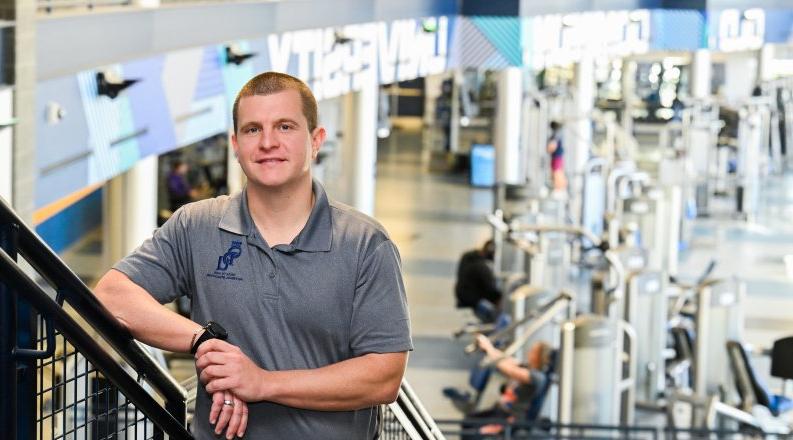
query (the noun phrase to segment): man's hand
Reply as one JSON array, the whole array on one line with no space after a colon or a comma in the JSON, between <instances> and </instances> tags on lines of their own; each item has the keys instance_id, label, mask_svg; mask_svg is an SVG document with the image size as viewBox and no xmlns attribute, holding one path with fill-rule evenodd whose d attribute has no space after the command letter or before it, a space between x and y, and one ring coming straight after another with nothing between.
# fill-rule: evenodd
<instances>
[{"instance_id":1,"label":"man's hand","mask_svg":"<svg viewBox=\"0 0 793 440\"><path fill-rule=\"evenodd\" d=\"M246 403L232 394L226 391L219 391L212 394L212 404L209 416L210 424L215 425L215 434L221 434L226 428L226 438L230 440L235 437L242 437L246 431L248 419L248 408ZM231 405L226 404L225 402L231 402Z\"/></svg>"},{"instance_id":2,"label":"man's hand","mask_svg":"<svg viewBox=\"0 0 793 440\"><path fill-rule=\"evenodd\" d=\"M277 371L272 371L261 368L256 364L237 347L221 340L211 339L201 344L196 353L196 365L200 372L199 379L209 393L227 391L245 402L267 401L296 408L324 411L347 411L368 408L378 404L393 402L397 397L407 361L407 352L383 353L370 353L318 368Z\"/></svg>"},{"instance_id":3,"label":"man's hand","mask_svg":"<svg viewBox=\"0 0 793 440\"><path fill-rule=\"evenodd\" d=\"M228 391L246 402L261 400L260 395L260 389L265 371L259 367L237 347L219 339L211 339L201 344L196 353L196 365L201 372L199 378L201 382L205 385L206 391L213 394L219 391Z\"/></svg>"},{"instance_id":4,"label":"man's hand","mask_svg":"<svg viewBox=\"0 0 793 440\"><path fill-rule=\"evenodd\" d=\"M489 338L488 338L482 334L476 334L476 341L478 348L490 356L498 352L493 345Z\"/></svg>"}]
</instances>

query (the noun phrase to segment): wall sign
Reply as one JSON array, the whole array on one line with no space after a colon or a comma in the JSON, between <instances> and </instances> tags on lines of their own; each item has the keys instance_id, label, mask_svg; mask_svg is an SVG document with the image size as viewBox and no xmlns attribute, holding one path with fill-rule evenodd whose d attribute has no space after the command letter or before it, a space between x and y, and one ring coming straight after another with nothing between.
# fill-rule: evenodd
<instances>
[{"instance_id":1,"label":"wall sign","mask_svg":"<svg viewBox=\"0 0 793 440\"><path fill-rule=\"evenodd\" d=\"M728 9L719 12L716 16L717 18L712 25L717 27L716 44L711 44L711 47L727 52L747 50L755 50L761 48L765 40L766 19L765 12L761 9L750 9L742 11L737 9Z\"/></svg>"},{"instance_id":2,"label":"wall sign","mask_svg":"<svg viewBox=\"0 0 793 440\"><path fill-rule=\"evenodd\" d=\"M524 50L524 61L535 69L540 69L551 66L566 65L580 60L585 54L622 56L647 52L650 46L650 13L647 9L633 11L593 12L568 14L558 14L534 17L528 20L528 40Z\"/></svg>"},{"instance_id":3,"label":"wall sign","mask_svg":"<svg viewBox=\"0 0 793 440\"><path fill-rule=\"evenodd\" d=\"M443 72L447 66L449 21L447 16L422 20L411 19L394 21L389 25L383 22L349 25L339 28L327 28L272 34L267 37L267 48L272 70L287 72L300 78L307 82L318 99L334 97L359 89L365 76L376 73L378 82L384 84L407 80Z\"/></svg>"}]
</instances>

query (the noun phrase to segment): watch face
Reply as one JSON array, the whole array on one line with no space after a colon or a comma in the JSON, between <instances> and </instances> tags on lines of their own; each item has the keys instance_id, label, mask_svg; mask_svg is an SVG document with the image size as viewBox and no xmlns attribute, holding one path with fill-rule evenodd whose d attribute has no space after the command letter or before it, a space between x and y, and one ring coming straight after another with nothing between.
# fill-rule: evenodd
<instances>
[{"instance_id":1,"label":"watch face","mask_svg":"<svg viewBox=\"0 0 793 440\"><path fill-rule=\"evenodd\" d=\"M207 325L207 330L216 338L224 340L226 339L228 335L226 330L218 323L213 321L209 321Z\"/></svg>"}]
</instances>

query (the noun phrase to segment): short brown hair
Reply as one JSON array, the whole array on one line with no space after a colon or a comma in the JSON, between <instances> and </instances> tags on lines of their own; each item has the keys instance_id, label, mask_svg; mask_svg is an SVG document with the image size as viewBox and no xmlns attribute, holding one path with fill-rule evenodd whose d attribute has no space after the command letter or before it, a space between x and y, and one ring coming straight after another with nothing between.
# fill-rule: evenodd
<instances>
[{"instance_id":1,"label":"short brown hair","mask_svg":"<svg viewBox=\"0 0 793 440\"><path fill-rule=\"evenodd\" d=\"M302 103L302 111L307 120L309 132L312 132L318 126L318 112L316 99L310 89L304 82L297 78L287 74L272 71L262 73L249 80L241 89L237 95L233 105L233 111L232 111L234 131L236 133L238 129L238 110L240 98L258 95L265 96L288 90L296 90L300 95Z\"/></svg>"}]
</instances>

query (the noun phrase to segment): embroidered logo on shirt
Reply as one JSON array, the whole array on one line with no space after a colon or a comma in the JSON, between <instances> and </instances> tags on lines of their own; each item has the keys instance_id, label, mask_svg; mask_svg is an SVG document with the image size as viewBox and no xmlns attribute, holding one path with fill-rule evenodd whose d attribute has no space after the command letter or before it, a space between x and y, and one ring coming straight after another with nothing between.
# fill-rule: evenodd
<instances>
[{"instance_id":1,"label":"embroidered logo on shirt","mask_svg":"<svg viewBox=\"0 0 793 440\"><path fill-rule=\"evenodd\" d=\"M242 252L241 248L242 242L240 241L232 241L229 249L223 255L219 256L216 270L220 271L224 271L228 270L229 266L233 266L235 259L239 258Z\"/></svg>"},{"instance_id":2,"label":"embroidered logo on shirt","mask_svg":"<svg viewBox=\"0 0 793 440\"><path fill-rule=\"evenodd\" d=\"M242 241L232 241L230 247L224 254L219 256L218 259L216 269L212 272L206 274L207 277L227 280L242 281L243 279L236 273L229 271L229 268L234 265L235 260L241 256L242 252Z\"/></svg>"}]
</instances>

